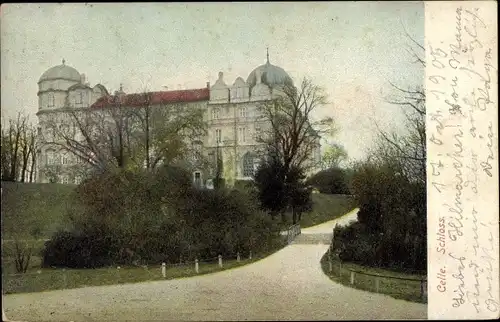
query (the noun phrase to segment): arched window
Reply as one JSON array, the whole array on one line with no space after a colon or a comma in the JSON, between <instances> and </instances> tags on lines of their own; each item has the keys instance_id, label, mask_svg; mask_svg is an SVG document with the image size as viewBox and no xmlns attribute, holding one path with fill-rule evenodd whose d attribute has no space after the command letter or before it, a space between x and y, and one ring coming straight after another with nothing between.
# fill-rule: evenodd
<instances>
[{"instance_id":1,"label":"arched window","mask_svg":"<svg viewBox=\"0 0 500 322\"><path fill-rule=\"evenodd\" d=\"M54 107L55 103L54 93L53 95L53 93L49 93L48 96L48 107Z\"/></svg>"},{"instance_id":2,"label":"arched window","mask_svg":"<svg viewBox=\"0 0 500 322\"><path fill-rule=\"evenodd\" d=\"M254 172L254 156L249 152L247 152L243 157L243 176L245 177L249 177L253 176Z\"/></svg>"}]
</instances>

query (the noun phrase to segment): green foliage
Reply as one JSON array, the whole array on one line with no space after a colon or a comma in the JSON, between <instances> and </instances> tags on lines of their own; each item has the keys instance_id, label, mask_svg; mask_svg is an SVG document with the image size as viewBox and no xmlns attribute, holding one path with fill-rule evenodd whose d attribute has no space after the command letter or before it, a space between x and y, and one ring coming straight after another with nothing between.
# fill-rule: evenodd
<instances>
[{"instance_id":1,"label":"green foliage","mask_svg":"<svg viewBox=\"0 0 500 322\"><path fill-rule=\"evenodd\" d=\"M260 212L257 205L250 196L241 191L215 190L200 190L192 187L189 174L180 168L165 167L152 172L133 172L124 170L105 173L90 179L81 184L74 195L75 206L71 214L72 230L58 232L45 246L43 266L99 267L115 264L178 262L181 256L184 260L212 258L218 255L234 256L236 252L256 252L274 247L279 237L279 230L266 215Z\"/></svg>"},{"instance_id":2,"label":"green foliage","mask_svg":"<svg viewBox=\"0 0 500 322\"><path fill-rule=\"evenodd\" d=\"M254 177L255 185L257 189L257 195L262 209L270 211L273 216L280 212L284 221L284 212L290 207L293 214L293 223L295 224L300 218L301 213L312 209L311 192L306 186L304 182L305 177L303 169L296 166L292 166L287 169L277 158L271 156L263 163L259 167Z\"/></svg>"},{"instance_id":3,"label":"green foliage","mask_svg":"<svg viewBox=\"0 0 500 322\"><path fill-rule=\"evenodd\" d=\"M349 176L349 171L344 169L338 168L329 168L321 171L308 178L306 184L314 187L318 189L320 193L331 194L351 194L348 186Z\"/></svg>"},{"instance_id":4,"label":"green foliage","mask_svg":"<svg viewBox=\"0 0 500 322\"><path fill-rule=\"evenodd\" d=\"M347 160L348 155L345 149L342 145L336 144L329 144L324 150L322 158L322 162L324 167L327 168L337 168L343 162Z\"/></svg>"},{"instance_id":5,"label":"green foliage","mask_svg":"<svg viewBox=\"0 0 500 322\"><path fill-rule=\"evenodd\" d=\"M425 186L420 182L412 181L393 168L384 164L375 164L366 162L357 166L353 175L351 188L357 202L361 206L358 215L358 222L350 226L337 229L335 236L336 247L342 250L341 257L342 259L368 265L393 268L401 270L426 270L426 195Z\"/></svg>"}]
</instances>

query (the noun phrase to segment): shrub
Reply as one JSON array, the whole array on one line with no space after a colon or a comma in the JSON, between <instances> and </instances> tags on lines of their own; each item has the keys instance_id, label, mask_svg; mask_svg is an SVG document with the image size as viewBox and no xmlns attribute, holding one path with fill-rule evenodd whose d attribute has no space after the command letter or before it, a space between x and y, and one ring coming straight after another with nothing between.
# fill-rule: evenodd
<instances>
[{"instance_id":1,"label":"shrub","mask_svg":"<svg viewBox=\"0 0 500 322\"><path fill-rule=\"evenodd\" d=\"M334 243L335 247L341 249L340 255L343 260L356 262L365 265L372 265L406 271L415 270L426 271L426 197L424 184L412 181L400 174L396 169L383 165L364 163L355 170L352 180L352 190L360 207L358 214L358 222L347 227L340 228L336 231Z\"/></svg>"},{"instance_id":2,"label":"shrub","mask_svg":"<svg viewBox=\"0 0 500 322\"><path fill-rule=\"evenodd\" d=\"M279 231L259 209L254 199L246 191L234 190L200 190L191 186L189 177L185 172L172 168L164 168L152 173L133 173L128 171L109 173L88 180L79 187L74 197L75 204L71 214L72 229L58 232L46 243L43 255L43 265L61 267L100 267L115 264L159 263L159 261L178 262L180 257L191 260L216 257L219 253L225 256L233 256L238 252L258 251L275 245L275 240L280 238Z\"/></svg>"},{"instance_id":3,"label":"shrub","mask_svg":"<svg viewBox=\"0 0 500 322\"><path fill-rule=\"evenodd\" d=\"M309 178L306 182L307 185L312 186L318 189L320 193L331 194L350 194L350 191L348 187L348 171L340 168L328 168L330 169L323 170L315 174Z\"/></svg>"}]
</instances>

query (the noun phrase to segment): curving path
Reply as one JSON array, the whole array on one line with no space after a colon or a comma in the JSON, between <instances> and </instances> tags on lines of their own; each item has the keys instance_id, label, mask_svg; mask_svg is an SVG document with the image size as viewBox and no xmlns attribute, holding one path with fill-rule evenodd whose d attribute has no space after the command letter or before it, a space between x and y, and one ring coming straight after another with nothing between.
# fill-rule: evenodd
<instances>
[{"instance_id":1,"label":"curving path","mask_svg":"<svg viewBox=\"0 0 500 322\"><path fill-rule=\"evenodd\" d=\"M9 318L26 321L90 321L131 320L135 321L154 320L326 320L405 319L427 319L427 305L398 300L382 295L349 288L333 282L322 272L319 261L328 248L328 242L326 237L330 236L336 222L344 224L356 217L357 209L337 220L305 229L293 244L262 260L246 266L213 274L175 280L95 287L35 293L8 295L4 297L3 306Z\"/></svg>"}]
</instances>

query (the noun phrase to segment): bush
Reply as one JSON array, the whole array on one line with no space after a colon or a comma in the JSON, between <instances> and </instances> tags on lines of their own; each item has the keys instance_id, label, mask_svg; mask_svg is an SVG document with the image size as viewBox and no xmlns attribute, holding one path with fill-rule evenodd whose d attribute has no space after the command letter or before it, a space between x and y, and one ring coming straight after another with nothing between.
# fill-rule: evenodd
<instances>
[{"instance_id":1,"label":"bush","mask_svg":"<svg viewBox=\"0 0 500 322\"><path fill-rule=\"evenodd\" d=\"M340 168L328 168L330 169L323 170L315 174L309 178L306 182L307 185L312 186L318 189L320 193L331 194L351 194L348 185L348 177L349 179L348 171Z\"/></svg>"},{"instance_id":2,"label":"bush","mask_svg":"<svg viewBox=\"0 0 500 322\"><path fill-rule=\"evenodd\" d=\"M353 175L351 186L357 202L360 206L357 223L336 230L334 244L336 248L341 249L340 255L343 260L350 261L365 265L376 266L405 271L413 270L426 271L426 198L425 185L412 181L400 174L397 170L387 166L366 163L359 166Z\"/></svg>"},{"instance_id":3,"label":"bush","mask_svg":"<svg viewBox=\"0 0 500 322\"><path fill-rule=\"evenodd\" d=\"M279 239L279 229L259 210L256 202L248 193L238 190L200 190L191 186L189 175L174 168L164 168L152 173L134 173L127 171L104 174L86 181L76 191L71 215L72 229L57 232L45 246L43 257L43 266L92 268L118 264L130 264L168 262L178 262L180 257L191 260L217 257L220 253L224 256L234 256L238 251L243 253L251 251L256 252L275 245L275 241Z\"/></svg>"}]
</instances>

